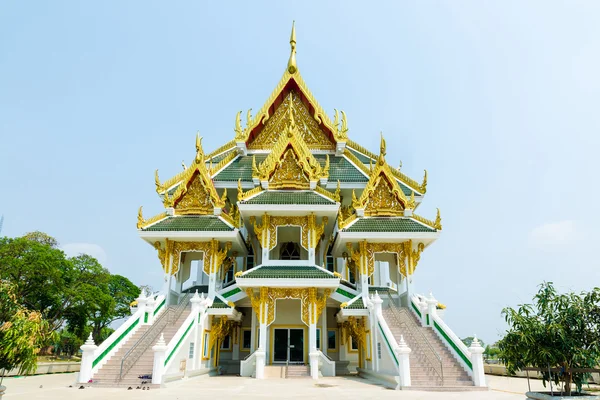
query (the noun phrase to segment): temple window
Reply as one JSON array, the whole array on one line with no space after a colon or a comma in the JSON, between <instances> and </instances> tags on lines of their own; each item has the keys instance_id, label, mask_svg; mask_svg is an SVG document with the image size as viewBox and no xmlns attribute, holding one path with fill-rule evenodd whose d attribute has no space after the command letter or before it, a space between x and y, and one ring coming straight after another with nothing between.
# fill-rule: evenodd
<instances>
[{"instance_id":1,"label":"temple window","mask_svg":"<svg viewBox=\"0 0 600 400\"><path fill-rule=\"evenodd\" d=\"M300 250L298 244L293 242L288 242L282 244L280 252L280 259L283 260L300 260Z\"/></svg>"}]
</instances>

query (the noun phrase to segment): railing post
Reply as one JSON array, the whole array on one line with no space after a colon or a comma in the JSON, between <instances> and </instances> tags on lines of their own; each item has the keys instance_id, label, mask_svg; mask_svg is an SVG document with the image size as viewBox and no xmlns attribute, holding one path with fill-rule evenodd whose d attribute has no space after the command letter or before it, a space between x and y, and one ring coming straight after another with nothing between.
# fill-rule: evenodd
<instances>
[{"instance_id":1,"label":"railing post","mask_svg":"<svg viewBox=\"0 0 600 400\"><path fill-rule=\"evenodd\" d=\"M399 390L402 387L406 387L411 386L410 365L409 357L411 350L407 345L404 339L403 335L401 335L398 345L395 350L398 357L399 383L395 390Z\"/></svg>"},{"instance_id":2,"label":"railing post","mask_svg":"<svg viewBox=\"0 0 600 400\"><path fill-rule=\"evenodd\" d=\"M149 299L147 298L145 294L145 290L141 290L139 297L136 299L137 303L137 309L142 311L143 313L147 313L148 311L147 304ZM142 313L142 319L140 320L141 324L148 324L148 319L147 315L146 318Z\"/></svg>"},{"instance_id":3,"label":"railing post","mask_svg":"<svg viewBox=\"0 0 600 400\"><path fill-rule=\"evenodd\" d=\"M433 325L434 316L437 315L437 306L438 302L434 297L432 293L430 291L430 296L426 299L427 305L427 310L426 325L430 326L434 326Z\"/></svg>"},{"instance_id":4,"label":"railing post","mask_svg":"<svg viewBox=\"0 0 600 400\"><path fill-rule=\"evenodd\" d=\"M77 383L88 383L92 376L93 362L95 354L96 349L99 347L95 345L91 332L86 342L80 348L82 351L82 356L78 378Z\"/></svg>"},{"instance_id":5,"label":"railing post","mask_svg":"<svg viewBox=\"0 0 600 400\"><path fill-rule=\"evenodd\" d=\"M164 339L164 335L161 333L160 339L152 349L154 353L154 360L152 378L152 384L156 384L160 385L162 382L162 378L164 374L164 362L165 364L167 346Z\"/></svg>"},{"instance_id":6,"label":"railing post","mask_svg":"<svg viewBox=\"0 0 600 400\"><path fill-rule=\"evenodd\" d=\"M263 348L259 347L255 352L256 356L255 355L256 360L255 369L255 378L258 379L264 379L265 362L266 354Z\"/></svg>"},{"instance_id":7,"label":"railing post","mask_svg":"<svg viewBox=\"0 0 600 400\"><path fill-rule=\"evenodd\" d=\"M482 353L484 352L484 348L480 344L476 336L475 336L469 349L471 356L471 361L473 369L473 381L475 386L486 387L485 374L483 364L483 358Z\"/></svg>"}]
</instances>

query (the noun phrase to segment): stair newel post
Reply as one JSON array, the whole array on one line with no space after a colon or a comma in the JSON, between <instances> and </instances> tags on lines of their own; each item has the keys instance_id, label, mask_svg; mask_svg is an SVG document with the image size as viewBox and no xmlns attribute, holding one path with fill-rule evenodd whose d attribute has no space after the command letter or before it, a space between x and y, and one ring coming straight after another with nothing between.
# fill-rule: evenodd
<instances>
[{"instance_id":1,"label":"stair newel post","mask_svg":"<svg viewBox=\"0 0 600 400\"><path fill-rule=\"evenodd\" d=\"M486 385L484 369L483 362L483 355L484 349L481 345L476 336L474 338L469 349L471 356L471 361L473 369L473 378L474 386L485 387Z\"/></svg>"},{"instance_id":2,"label":"stair newel post","mask_svg":"<svg viewBox=\"0 0 600 400\"><path fill-rule=\"evenodd\" d=\"M402 335L401 336L398 345L395 349L397 356L398 360L399 380L396 390L398 390L402 387L406 387L411 386L410 365L409 357L411 350L407 345Z\"/></svg>"},{"instance_id":3,"label":"stair newel post","mask_svg":"<svg viewBox=\"0 0 600 400\"><path fill-rule=\"evenodd\" d=\"M152 378L152 384L162 384L162 378L164 374L164 365L166 357L167 344L166 344L164 339L164 335L161 333L159 340L156 345L152 347L154 354L154 358Z\"/></svg>"},{"instance_id":4,"label":"stair newel post","mask_svg":"<svg viewBox=\"0 0 600 400\"><path fill-rule=\"evenodd\" d=\"M437 316L437 306L438 302L434 297L432 293L430 291L430 296L426 299L427 307L426 325L431 326L435 325L434 324L434 316Z\"/></svg>"},{"instance_id":5,"label":"stair newel post","mask_svg":"<svg viewBox=\"0 0 600 400\"><path fill-rule=\"evenodd\" d=\"M145 325L146 324L148 324L148 317L149 319L147 305L148 299L145 294L145 289L140 292L140 296L136 299L137 303L137 309L142 311L144 313L142 318L140 322Z\"/></svg>"},{"instance_id":6,"label":"stair newel post","mask_svg":"<svg viewBox=\"0 0 600 400\"><path fill-rule=\"evenodd\" d=\"M319 354L316 345L316 313L317 315L316 292L317 292L316 288L310 288L309 293L309 352L310 374L313 379L318 379L319 369Z\"/></svg>"},{"instance_id":7,"label":"stair newel post","mask_svg":"<svg viewBox=\"0 0 600 400\"><path fill-rule=\"evenodd\" d=\"M95 354L97 347L92 337L92 333L91 333L86 341L80 348L82 351L82 356L78 378L77 383L88 383L92 376L93 362Z\"/></svg>"},{"instance_id":8,"label":"stair newel post","mask_svg":"<svg viewBox=\"0 0 600 400\"><path fill-rule=\"evenodd\" d=\"M264 379L264 373L266 361L267 332L267 323L268 307L267 296L268 292L267 288L261 288L261 297L259 319L259 346L255 353L256 362L255 373L256 379Z\"/></svg>"},{"instance_id":9,"label":"stair newel post","mask_svg":"<svg viewBox=\"0 0 600 400\"><path fill-rule=\"evenodd\" d=\"M197 360L202 357L198 356L200 348L201 335L203 331L203 325L200 321L200 315L204 313L206 306L204 298L198 295L198 290L196 289L194 296L190 300L192 313L199 315L196 317L196 324L194 324L194 330L193 334L194 340L194 357L192 363L192 368L195 369L197 368Z\"/></svg>"},{"instance_id":10,"label":"stair newel post","mask_svg":"<svg viewBox=\"0 0 600 400\"><path fill-rule=\"evenodd\" d=\"M368 303L372 309L371 314L372 312L371 332L375 332L379 336L379 331L376 327L377 322L379 318L382 318L382 305L383 301L378 294L377 290L374 295L370 298ZM372 357L374 363L373 371L379 371L379 361L378 357ZM376 344L377 340L372 340L372 345L371 354L376 355L377 353Z\"/></svg>"},{"instance_id":11,"label":"stair newel post","mask_svg":"<svg viewBox=\"0 0 600 400\"><path fill-rule=\"evenodd\" d=\"M144 321L145 323L150 325L153 323L154 317L154 310L156 305L156 301L150 292L148 295L146 299L146 309L144 317Z\"/></svg>"}]
</instances>

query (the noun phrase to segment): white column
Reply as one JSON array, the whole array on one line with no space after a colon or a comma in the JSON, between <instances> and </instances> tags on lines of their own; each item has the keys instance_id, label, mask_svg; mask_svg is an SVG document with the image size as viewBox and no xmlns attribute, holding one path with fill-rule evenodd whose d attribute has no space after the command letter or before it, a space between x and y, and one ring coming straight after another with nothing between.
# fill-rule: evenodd
<instances>
[{"instance_id":1,"label":"white column","mask_svg":"<svg viewBox=\"0 0 600 400\"><path fill-rule=\"evenodd\" d=\"M145 294L145 290L141 290L139 297L135 300L137 301L137 306L138 310L142 310L142 312L147 312L146 307L147 303L147 299ZM144 318L142 317L141 323L144 324Z\"/></svg>"},{"instance_id":2,"label":"white column","mask_svg":"<svg viewBox=\"0 0 600 400\"><path fill-rule=\"evenodd\" d=\"M232 347L232 360L239 360L240 358L240 342L243 338L240 337L240 335L241 327L236 325L233 330L233 336L235 337L232 337L233 342Z\"/></svg>"},{"instance_id":3,"label":"white column","mask_svg":"<svg viewBox=\"0 0 600 400\"><path fill-rule=\"evenodd\" d=\"M310 374L313 379L318 379L319 369L319 355L318 351L316 347L316 323L309 323L309 348ZM312 303L310 307L313 307Z\"/></svg>"},{"instance_id":4,"label":"white column","mask_svg":"<svg viewBox=\"0 0 600 400\"><path fill-rule=\"evenodd\" d=\"M256 327L257 319L256 314L254 310L250 313L252 314L251 323L251 340L250 353L254 352L256 348Z\"/></svg>"},{"instance_id":5,"label":"white column","mask_svg":"<svg viewBox=\"0 0 600 400\"><path fill-rule=\"evenodd\" d=\"M485 387L486 385L484 369L483 364L483 358L482 353L484 352L484 348L480 344L480 343L475 335L473 342L469 348L469 350L471 353L471 361L473 369L473 378L474 386Z\"/></svg>"},{"instance_id":6,"label":"white column","mask_svg":"<svg viewBox=\"0 0 600 400\"><path fill-rule=\"evenodd\" d=\"M328 342L327 319L327 307L325 306L321 315L321 351L326 355L328 354L327 350Z\"/></svg>"},{"instance_id":7,"label":"white column","mask_svg":"<svg viewBox=\"0 0 600 400\"><path fill-rule=\"evenodd\" d=\"M411 349L407 345L402 335L398 344L395 350L398 360L399 377L399 381L398 385L395 390L397 390L403 387L411 386L410 368L409 355L411 353Z\"/></svg>"},{"instance_id":8,"label":"white column","mask_svg":"<svg viewBox=\"0 0 600 400\"><path fill-rule=\"evenodd\" d=\"M166 357L166 351L168 346L166 345L163 334L161 333L160 339L152 349L154 353L154 359L152 377L152 384L161 384L164 373L164 364Z\"/></svg>"},{"instance_id":9,"label":"white column","mask_svg":"<svg viewBox=\"0 0 600 400\"><path fill-rule=\"evenodd\" d=\"M427 299L427 315L429 316L429 320L427 321L429 326L433 326L433 319L437 314L437 306L438 302L434 297L432 293L430 291L430 295Z\"/></svg>"},{"instance_id":10,"label":"white column","mask_svg":"<svg viewBox=\"0 0 600 400\"><path fill-rule=\"evenodd\" d=\"M80 369L77 381L79 383L88 383L92 376L93 363L97 347L94 343L91 332L86 342L80 348L82 351L82 357L80 365Z\"/></svg>"},{"instance_id":11,"label":"white column","mask_svg":"<svg viewBox=\"0 0 600 400\"><path fill-rule=\"evenodd\" d=\"M266 352L267 330L267 324L264 322L260 322L259 346L255 353L256 353L256 366L255 375L256 379L264 379L264 372L266 361Z\"/></svg>"}]
</instances>

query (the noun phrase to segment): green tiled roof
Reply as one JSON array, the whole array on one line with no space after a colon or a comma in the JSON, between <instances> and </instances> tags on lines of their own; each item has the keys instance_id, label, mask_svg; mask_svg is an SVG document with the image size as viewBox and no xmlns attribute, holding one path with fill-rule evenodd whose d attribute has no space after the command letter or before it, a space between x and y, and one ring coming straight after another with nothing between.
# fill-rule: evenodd
<instances>
[{"instance_id":1,"label":"green tiled roof","mask_svg":"<svg viewBox=\"0 0 600 400\"><path fill-rule=\"evenodd\" d=\"M364 175L345 158L330 155L330 160L329 181L336 182L367 182L368 180ZM239 157L215 176L213 181L237 181L241 178L243 182L248 182L252 181L252 155ZM266 158L267 154L255 154L257 166ZM320 164L324 167L326 160L326 156L322 155L316 155L315 157Z\"/></svg>"},{"instance_id":2,"label":"green tiled roof","mask_svg":"<svg viewBox=\"0 0 600 400\"><path fill-rule=\"evenodd\" d=\"M213 178L214 181L238 181L241 177L241 180L251 182L252 180L252 160L253 156L241 156L236 159ZM257 165L266 158L267 154L255 154Z\"/></svg>"},{"instance_id":3,"label":"green tiled roof","mask_svg":"<svg viewBox=\"0 0 600 400\"><path fill-rule=\"evenodd\" d=\"M260 279L258 278L267 279L329 279L335 278L332 274L324 271L314 266L269 266L271 265L254 268L239 278Z\"/></svg>"},{"instance_id":4,"label":"green tiled roof","mask_svg":"<svg viewBox=\"0 0 600 400\"><path fill-rule=\"evenodd\" d=\"M330 165L328 181L331 182L337 182L338 180L342 183L351 182L367 182L368 178L364 176L361 172L344 157L330 156ZM322 155L315 156L315 157L323 167L325 165L326 157Z\"/></svg>"},{"instance_id":5,"label":"green tiled roof","mask_svg":"<svg viewBox=\"0 0 600 400\"><path fill-rule=\"evenodd\" d=\"M144 229L144 231L230 231L234 230L216 216L208 215L206 216L174 216L170 217Z\"/></svg>"},{"instance_id":6,"label":"green tiled roof","mask_svg":"<svg viewBox=\"0 0 600 400\"><path fill-rule=\"evenodd\" d=\"M295 205L330 205L335 204L335 202L311 191L302 191L291 190L287 191L265 191L254 197L246 201L245 204L272 204Z\"/></svg>"},{"instance_id":7,"label":"green tiled roof","mask_svg":"<svg viewBox=\"0 0 600 400\"><path fill-rule=\"evenodd\" d=\"M365 309L366 307L364 305L362 298L359 298L351 304L346 307L346 309Z\"/></svg>"},{"instance_id":8,"label":"green tiled roof","mask_svg":"<svg viewBox=\"0 0 600 400\"><path fill-rule=\"evenodd\" d=\"M355 150L347 146L346 149L350 151L362 162L368 165L371 159L371 158L367 156L362 154Z\"/></svg>"},{"instance_id":9,"label":"green tiled roof","mask_svg":"<svg viewBox=\"0 0 600 400\"><path fill-rule=\"evenodd\" d=\"M210 308L229 308L229 305L225 304L220 298L216 297L215 297L214 301Z\"/></svg>"},{"instance_id":10,"label":"green tiled roof","mask_svg":"<svg viewBox=\"0 0 600 400\"><path fill-rule=\"evenodd\" d=\"M436 232L435 229L425 226L409 218L395 217L374 217L370 218L361 218L349 227L342 231L351 232Z\"/></svg>"}]
</instances>

